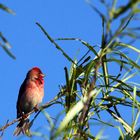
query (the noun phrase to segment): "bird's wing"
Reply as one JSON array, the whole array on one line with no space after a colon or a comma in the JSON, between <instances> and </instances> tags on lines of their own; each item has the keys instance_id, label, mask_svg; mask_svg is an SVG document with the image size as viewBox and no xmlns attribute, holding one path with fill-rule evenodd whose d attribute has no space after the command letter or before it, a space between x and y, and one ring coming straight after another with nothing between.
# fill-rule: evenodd
<instances>
[{"instance_id":1,"label":"bird's wing","mask_svg":"<svg viewBox=\"0 0 140 140\"><path fill-rule=\"evenodd\" d=\"M21 105L20 105L22 101L21 102L21 97L22 97L25 91L26 87L26 79L25 79L20 88L18 96L17 105L16 104L17 112L17 118L21 117L22 114Z\"/></svg>"}]
</instances>

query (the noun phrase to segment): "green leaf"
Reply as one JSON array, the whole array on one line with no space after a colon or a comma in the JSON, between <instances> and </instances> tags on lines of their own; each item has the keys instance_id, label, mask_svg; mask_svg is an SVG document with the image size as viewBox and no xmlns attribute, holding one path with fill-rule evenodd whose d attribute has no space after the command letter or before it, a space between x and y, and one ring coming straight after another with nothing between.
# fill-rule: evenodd
<instances>
[{"instance_id":1,"label":"green leaf","mask_svg":"<svg viewBox=\"0 0 140 140\"><path fill-rule=\"evenodd\" d=\"M84 101L85 103L88 99L86 96L78 102L77 101L76 105L73 106L68 112L65 117L60 124L60 125L55 133L55 137L59 135L65 128L72 119L82 110L84 106ZM90 97L95 96L96 98L97 94L101 91L101 89L97 90L96 89L94 90L89 93L90 95Z\"/></svg>"},{"instance_id":2,"label":"green leaf","mask_svg":"<svg viewBox=\"0 0 140 140\"><path fill-rule=\"evenodd\" d=\"M63 50L51 37L39 23L36 23L38 26L40 28L50 41L50 42L54 44L57 49L62 52L62 53L70 62L74 63L74 62Z\"/></svg>"},{"instance_id":3,"label":"green leaf","mask_svg":"<svg viewBox=\"0 0 140 140\"><path fill-rule=\"evenodd\" d=\"M136 132L134 131L133 131L130 125L123 119L115 114L114 112L109 109L108 110L108 111L112 117L122 124L122 125L126 131L126 132L132 134Z\"/></svg>"},{"instance_id":4,"label":"green leaf","mask_svg":"<svg viewBox=\"0 0 140 140\"><path fill-rule=\"evenodd\" d=\"M114 52L114 54L117 54L121 56L121 57L126 59L129 65L138 69L139 70L140 70L140 66L134 61L128 57L128 56L123 53L119 52Z\"/></svg>"},{"instance_id":5,"label":"green leaf","mask_svg":"<svg viewBox=\"0 0 140 140\"><path fill-rule=\"evenodd\" d=\"M118 45L124 47L131 49L134 51L137 51L135 52L140 53L140 49L138 49L135 47L131 45L119 42Z\"/></svg>"},{"instance_id":6,"label":"green leaf","mask_svg":"<svg viewBox=\"0 0 140 140\"><path fill-rule=\"evenodd\" d=\"M140 136L140 127L136 132L134 136L133 135L133 140L139 140Z\"/></svg>"},{"instance_id":7,"label":"green leaf","mask_svg":"<svg viewBox=\"0 0 140 140\"><path fill-rule=\"evenodd\" d=\"M87 42L79 38L59 38L55 40L73 40L78 41L82 43L84 45L91 51L95 54L95 56L99 57L98 56L98 54L94 48L95 47L91 45Z\"/></svg>"},{"instance_id":8,"label":"green leaf","mask_svg":"<svg viewBox=\"0 0 140 140\"><path fill-rule=\"evenodd\" d=\"M4 10L4 11L9 13L15 15L15 12L9 8L4 5L0 3L0 9Z\"/></svg>"},{"instance_id":9,"label":"green leaf","mask_svg":"<svg viewBox=\"0 0 140 140\"><path fill-rule=\"evenodd\" d=\"M11 58L16 59L16 57L11 53L7 47L8 46L6 46L2 44L0 44L0 45L4 50Z\"/></svg>"},{"instance_id":10,"label":"green leaf","mask_svg":"<svg viewBox=\"0 0 140 140\"><path fill-rule=\"evenodd\" d=\"M99 8L97 8L92 4L90 0L86 0L87 4L99 15L105 22L107 20L105 16L102 12L99 11Z\"/></svg>"},{"instance_id":11,"label":"green leaf","mask_svg":"<svg viewBox=\"0 0 140 140\"><path fill-rule=\"evenodd\" d=\"M84 80L88 81L89 78L92 72L93 69L94 71L94 66L95 66L98 60L96 62L96 58L95 60L91 60L88 64L83 67L84 71L85 76L84 74Z\"/></svg>"},{"instance_id":12,"label":"green leaf","mask_svg":"<svg viewBox=\"0 0 140 140\"><path fill-rule=\"evenodd\" d=\"M8 41L0 31L0 37L5 44L6 47L8 48L12 48L12 47Z\"/></svg>"},{"instance_id":13,"label":"green leaf","mask_svg":"<svg viewBox=\"0 0 140 140\"><path fill-rule=\"evenodd\" d=\"M11 58L16 59L16 57L11 53L9 49L12 48L12 47L5 37L4 37L2 33L0 31L0 37L2 41L2 44L0 41L0 45L4 50Z\"/></svg>"}]
</instances>

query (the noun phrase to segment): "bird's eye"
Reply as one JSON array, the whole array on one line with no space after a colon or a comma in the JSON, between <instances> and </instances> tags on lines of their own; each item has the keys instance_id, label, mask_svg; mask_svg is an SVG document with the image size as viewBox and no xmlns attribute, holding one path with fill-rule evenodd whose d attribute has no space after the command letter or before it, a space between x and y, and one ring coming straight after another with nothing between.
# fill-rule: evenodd
<instances>
[{"instance_id":1,"label":"bird's eye","mask_svg":"<svg viewBox=\"0 0 140 140\"><path fill-rule=\"evenodd\" d=\"M38 76L34 76L34 79L37 80L38 78Z\"/></svg>"}]
</instances>

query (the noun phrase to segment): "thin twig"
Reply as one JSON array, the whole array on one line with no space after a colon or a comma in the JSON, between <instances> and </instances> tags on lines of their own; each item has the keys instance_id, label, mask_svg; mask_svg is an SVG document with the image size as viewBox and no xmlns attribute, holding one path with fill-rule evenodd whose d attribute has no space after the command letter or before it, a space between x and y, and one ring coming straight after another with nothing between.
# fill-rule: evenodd
<instances>
[{"instance_id":1,"label":"thin twig","mask_svg":"<svg viewBox=\"0 0 140 140\"><path fill-rule=\"evenodd\" d=\"M30 128L32 126L35 120L41 112L41 111L45 109L46 107L44 108L43 109L44 104L41 108L40 106L40 111L39 109L37 113L31 121L30 124ZM47 107L48 107L54 104L59 103L59 104L61 103L57 101L53 103L50 103ZM45 106L46 106L46 105L45 104Z\"/></svg>"},{"instance_id":2,"label":"thin twig","mask_svg":"<svg viewBox=\"0 0 140 140\"><path fill-rule=\"evenodd\" d=\"M4 134L4 130L3 130L0 137L0 140L2 140L2 138ZM9 120L7 120L6 122L6 126L8 124Z\"/></svg>"},{"instance_id":3,"label":"thin twig","mask_svg":"<svg viewBox=\"0 0 140 140\"><path fill-rule=\"evenodd\" d=\"M87 97L88 99L86 103L84 103L84 107L80 116L79 121L81 125L82 126L80 126L82 130L84 126L84 125L86 121L87 120L85 120L88 114L92 100L92 97L90 97L90 92L94 89L97 78L98 67L99 69L101 62L100 64L100 60L99 59L95 67L95 70L93 78L90 84L90 85L87 96L89 97Z\"/></svg>"},{"instance_id":4,"label":"thin twig","mask_svg":"<svg viewBox=\"0 0 140 140\"><path fill-rule=\"evenodd\" d=\"M56 96L55 98L50 101L39 107L39 109L38 113L42 110L49 107L50 106L54 104L53 102L54 102L59 99L59 96ZM8 127L12 125L17 122L18 122L22 119L22 115L20 118L15 119L12 121L8 123L7 122L5 126L4 124L4 126L0 128L0 131L3 131ZM28 116L34 113L35 111L36 110L32 110L32 111L26 114ZM38 116L37 114L36 118Z\"/></svg>"}]
</instances>

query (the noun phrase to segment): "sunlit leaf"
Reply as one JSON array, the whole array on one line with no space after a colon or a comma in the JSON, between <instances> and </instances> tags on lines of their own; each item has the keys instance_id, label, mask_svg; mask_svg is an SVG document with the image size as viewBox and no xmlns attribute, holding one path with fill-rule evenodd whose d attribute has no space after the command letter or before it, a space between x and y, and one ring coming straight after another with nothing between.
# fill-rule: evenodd
<instances>
[{"instance_id":1,"label":"sunlit leaf","mask_svg":"<svg viewBox=\"0 0 140 140\"><path fill-rule=\"evenodd\" d=\"M140 53L140 49L138 49L135 47L128 44L123 43L119 42L121 43L118 43L118 45L124 47L132 49L132 50L138 52L136 53Z\"/></svg>"},{"instance_id":2,"label":"sunlit leaf","mask_svg":"<svg viewBox=\"0 0 140 140\"><path fill-rule=\"evenodd\" d=\"M76 105L72 107L66 115L66 116L61 123L55 134L55 136L59 135L60 133L68 124L75 116L76 115L81 111L84 106L84 102L88 101L87 100L87 97L85 96L84 98L77 103L76 104ZM95 90L97 89L94 90L90 92L90 96L96 95L101 91L99 90Z\"/></svg>"}]
</instances>

